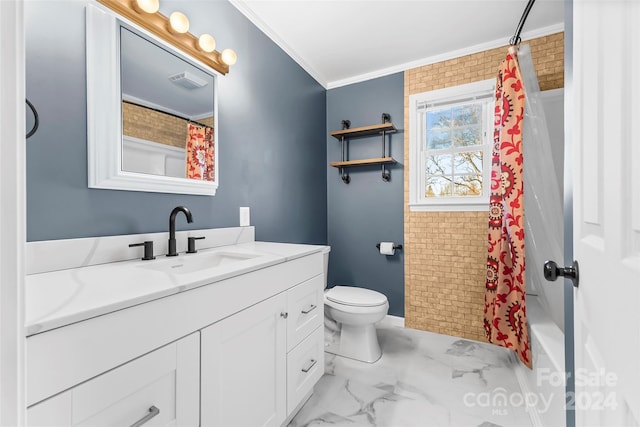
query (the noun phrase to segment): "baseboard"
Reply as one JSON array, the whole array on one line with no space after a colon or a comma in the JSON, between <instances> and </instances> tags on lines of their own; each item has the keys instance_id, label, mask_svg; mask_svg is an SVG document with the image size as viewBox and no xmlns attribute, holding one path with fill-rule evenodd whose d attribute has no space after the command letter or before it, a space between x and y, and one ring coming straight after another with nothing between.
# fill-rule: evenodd
<instances>
[{"instance_id":1,"label":"baseboard","mask_svg":"<svg viewBox=\"0 0 640 427\"><path fill-rule=\"evenodd\" d=\"M405 328L405 321L404 317L395 316L391 315L388 315L377 324L382 325L389 326Z\"/></svg>"}]
</instances>

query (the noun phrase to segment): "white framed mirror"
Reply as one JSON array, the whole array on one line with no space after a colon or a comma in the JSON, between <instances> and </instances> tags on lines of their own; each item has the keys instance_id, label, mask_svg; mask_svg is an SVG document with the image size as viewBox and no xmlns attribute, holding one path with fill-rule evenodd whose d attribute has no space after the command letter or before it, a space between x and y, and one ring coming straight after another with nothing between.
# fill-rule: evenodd
<instances>
[{"instance_id":1,"label":"white framed mirror","mask_svg":"<svg viewBox=\"0 0 640 427\"><path fill-rule=\"evenodd\" d=\"M92 188L203 195L214 195L219 184L218 175L217 72L107 9L96 5L87 5L87 105L88 151L88 186Z\"/></svg>"}]
</instances>

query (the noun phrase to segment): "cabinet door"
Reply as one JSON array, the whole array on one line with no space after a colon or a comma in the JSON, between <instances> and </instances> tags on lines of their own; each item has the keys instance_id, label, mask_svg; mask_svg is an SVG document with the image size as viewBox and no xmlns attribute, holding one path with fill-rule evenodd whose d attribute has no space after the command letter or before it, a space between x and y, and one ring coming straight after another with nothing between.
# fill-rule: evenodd
<instances>
[{"instance_id":1,"label":"cabinet door","mask_svg":"<svg viewBox=\"0 0 640 427\"><path fill-rule=\"evenodd\" d=\"M199 333L194 334L154 351L32 407L27 410L28 426L126 426L145 421L143 426L199 426Z\"/></svg>"},{"instance_id":2,"label":"cabinet door","mask_svg":"<svg viewBox=\"0 0 640 427\"><path fill-rule=\"evenodd\" d=\"M201 385L201 426L206 427L214 426L227 427L255 427L278 426L285 420L286 404L286 309L287 297L282 293L255 305L202 330Z\"/></svg>"}]
</instances>

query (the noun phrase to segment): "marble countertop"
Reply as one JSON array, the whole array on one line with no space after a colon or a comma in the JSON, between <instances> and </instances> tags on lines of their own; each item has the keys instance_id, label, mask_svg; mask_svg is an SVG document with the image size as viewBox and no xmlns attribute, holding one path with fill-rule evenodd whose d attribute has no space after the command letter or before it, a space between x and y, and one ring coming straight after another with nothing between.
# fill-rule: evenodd
<instances>
[{"instance_id":1,"label":"marble countertop","mask_svg":"<svg viewBox=\"0 0 640 427\"><path fill-rule=\"evenodd\" d=\"M175 260L194 260L198 257L206 257L214 254L251 255L249 259L242 259L231 263L178 274L158 268L172 260L161 255L152 261L131 260L27 275L25 287L25 324L27 336L60 327L198 287L215 283L236 276L322 251L326 246L262 242L250 242L201 250L192 255L181 253Z\"/></svg>"}]
</instances>

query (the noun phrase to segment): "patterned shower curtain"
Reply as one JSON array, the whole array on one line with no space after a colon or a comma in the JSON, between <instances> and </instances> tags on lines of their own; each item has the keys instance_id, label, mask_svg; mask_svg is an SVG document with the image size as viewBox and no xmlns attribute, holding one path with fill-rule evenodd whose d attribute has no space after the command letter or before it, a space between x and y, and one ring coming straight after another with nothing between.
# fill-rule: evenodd
<instances>
[{"instance_id":1,"label":"patterned shower curtain","mask_svg":"<svg viewBox=\"0 0 640 427\"><path fill-rule=\"evenodd\" d=\"M489 342L514 350L522 362L530 368L532 367L525 301L525 253L523 177L522 122L524 117L525 91L517 59L516 48L512 47L498 70L496 82L496 93L490 203L488 230L488 248L484 319L485 332Z\"/></svg>"},{"instance_id":2,"label":"patterned shower curtain","mask_svg":"<svg viewBox=\"0 0 640 427\"><path fill-rule=\"evenodd\" d=\"M196 125L192 123L188 123L188 132L186 146L186 172L187 178L208 181L214 181L215 174L214 165L215 154L214 150L213 129L209 127Z\"/></svg>"}]
</instances>

